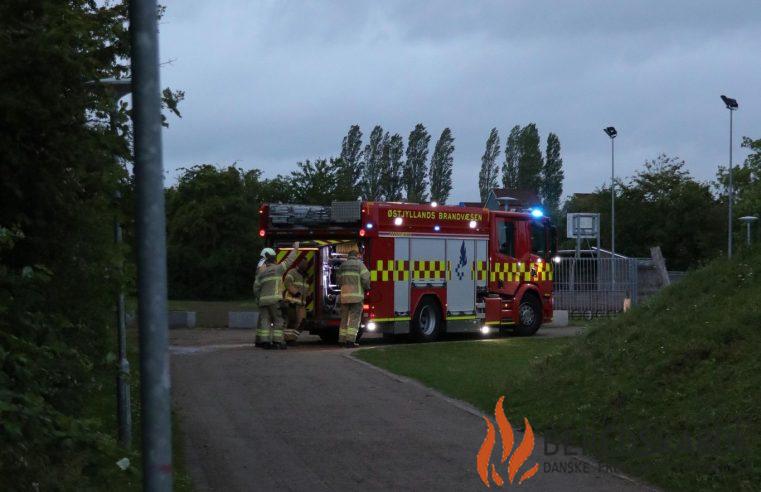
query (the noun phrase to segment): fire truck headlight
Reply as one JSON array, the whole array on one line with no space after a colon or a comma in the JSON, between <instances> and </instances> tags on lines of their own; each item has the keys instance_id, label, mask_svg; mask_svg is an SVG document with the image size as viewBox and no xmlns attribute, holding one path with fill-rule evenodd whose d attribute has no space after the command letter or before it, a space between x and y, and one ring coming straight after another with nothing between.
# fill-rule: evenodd
<instances>
[{"instance_id":1,"label":"fire truck headlight","mask_svg":"<svg viewBox=\"0 0 761 492\"><path fill-rule=\"evenodd\" d=\"M477 224L478 223L474 220L471 220L469 223L469 227L472 229L476 228Z\"/></svg>"},{"instance_id":2,"label":"fire truck headlight","mask_svg":"<svg viewBox=\"0 0 761 492\"><path fill-rule=\"evenodd\" d=\"M369 332L373 332L376 331L377 327L377 325L375 322L371 321L370 321L366 324L366 328Z\"/></svg>"},{"instance_id":3,"label":"fire truck headlight","mask_svg":"<svg viewBox=\"0 0 761 492\"><path fill-rule=\"evenodd\" d=\"M554 256L552 260L554 263L559 264L561 261L561 257L559 256Z\"/></svg>"},{"instance_id":4,"label":"fire truck headlight","mask_svg":"<svg viewBox=\"0 0 761 492\"><path fill-rule=\"evenodd\" d=\"M366 229L371 229L373 228L373 224L371 223L367 223L366 225Z\"/></svg>"},{"instance_id":5,"label":"fire truck headlight","mask_svg":"<svg viewBox=\"0 0 761 492\"><path fill-rule=\"evenodd\" d=\"M396 217L394 220L394 224L398 226L402 225L403 221L404 220L400 217Z\"/></svg>"},{"instance_id":6,"label":"fire truck headlight","mask_svg":"<svg viewBox=\"0 0 761 492\"><path fill-rule=\"evenodd\" d=\"M489 334L491 330L489 326L488 325L484 325L480 328L481 334L486 335L488 335Z\"/></svg>"},{"instance_id":7,"label":"fire truck headlight","mask_svg":"<svg viewBox=\"0 0 761 492\"><path fill-rule=\"evenodd\" d=\"M440 231L440 227L439 225L435 225L434 227L434 231L438 232Z\"/></svg>"}]
</instances>

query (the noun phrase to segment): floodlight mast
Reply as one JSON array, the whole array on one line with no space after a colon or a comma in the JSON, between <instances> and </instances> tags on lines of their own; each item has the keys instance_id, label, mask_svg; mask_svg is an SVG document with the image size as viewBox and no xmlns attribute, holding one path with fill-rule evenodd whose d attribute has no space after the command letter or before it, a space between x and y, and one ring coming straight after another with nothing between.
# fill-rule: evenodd
<instances>
[{"instance_id":1,"label":"floodlight mast","mask_svg":"<svg viewBox=\"0 0 761 492\"><path fill-rule=\"evenodd\" d=\"M733 242L733 201L734 197L733 180L733 112L738 109L739 106L736 99L730 98L724 95L720 96L729 112L730 116L729 149L729 170L728 193L728 250L727 252L728 258L732 258Z\"/></svg>"},{"instance_id":2,"label":"floodlight mast","mask_svg":"<svg viewBox=\"0 0 761 492\"><path fill-rule=\"evenodd\" d=\"M604 132L609 136L611 143L611 285L615 286L615 186L614 155L614 141L617 135L616 127L610 126L604 129Z\"/></svg>"}]
</instances>

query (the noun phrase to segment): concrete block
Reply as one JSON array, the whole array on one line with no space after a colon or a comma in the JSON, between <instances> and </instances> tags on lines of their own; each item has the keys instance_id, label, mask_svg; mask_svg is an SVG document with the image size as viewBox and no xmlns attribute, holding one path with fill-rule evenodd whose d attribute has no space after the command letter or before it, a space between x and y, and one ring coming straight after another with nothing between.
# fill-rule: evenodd
<instances>
[{"instance_id":1,"label":"concrete block","mask_svg":"<svg viewBox=\"0 0 761 492\"><path fill-rule=\"evenodd\" d=\"M554 327L563 327L568 326L569 322L569 312L566 310L553 310L553 321L547 326Z\"/></svg>"},{"instance_id":2,"label":"concrete block","mask_svg":"<svg viewBox=\"0 0 761 492\"><path fill-rule=\"evenodd\" d=\"M196 312L192 311L169 311L169 321L168 319L169 328L196 328Z\"/></svg>"},{"instance_id":3,"label":"concrete block","mask_svg":"<svg viewBox=\"0 0 761 492\"><path fill-rule=\"evenodd\" d=\"M239 311L241 312L230 311L228 314L228 328L232 328L255 329L257 325L259 315L258 311Z\"/></svg>"}]
</instances>

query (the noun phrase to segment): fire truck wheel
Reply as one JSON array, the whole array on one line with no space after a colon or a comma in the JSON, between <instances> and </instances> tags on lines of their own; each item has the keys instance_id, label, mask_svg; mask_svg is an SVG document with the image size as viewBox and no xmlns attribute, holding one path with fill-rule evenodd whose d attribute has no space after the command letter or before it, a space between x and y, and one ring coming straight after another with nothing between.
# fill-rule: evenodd
<instances>
[{"instance_id":1,"label":"fire truck wheel","mask_svg":"<svg viewBox=\"0 0 761 492\"><path fill-rule=\"evenodd\" d=\"M429 297L424 297L418 305L417 309L411 323L411 331L415 339L419 341L433 341L438 338L442 330L442 323L441 310L437 302Z\"/></svg>"},{"instance_id":2,"label":"fire truck wheel","mask_svg":"<svg viewBox=\"0 0 761 492\"><path fill-rule=\"evenodd\" d=\"M534 294L525 294L521 300L519 307L519 321L515 329L515 334L519 336L530 336L534 335L541 325L542 317L542 310L540 301Z\"/></svg>"}]
</instances>

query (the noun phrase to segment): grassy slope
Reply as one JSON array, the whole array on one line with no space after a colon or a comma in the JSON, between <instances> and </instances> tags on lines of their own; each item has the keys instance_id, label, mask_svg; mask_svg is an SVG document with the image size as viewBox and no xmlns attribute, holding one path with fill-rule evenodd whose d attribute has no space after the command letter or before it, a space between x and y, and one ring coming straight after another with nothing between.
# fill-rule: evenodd
<instances>
[{"instance_id":1,"label":"grassy slope","mask_svg":"<svg viewBox=\"0 0 761 492\"><path fill-rule=\"evenodd\" d=\"M487 344L478 344L468 360L454 358L440 361L427 357L428 347L389 349L387 354L361 354L363 358L419 379L451 393L452 387L431 376L428 363L443 368L460 368L464 383L486 388L482 391L473 387L452 393L490 410L483 393L505 394L508 417L515 423L527 415L535 429L555 440L581 445L585 452L635 475L672 490L757 490L761 481L761 250L752 255L743 255L731 262L720 260L690 275L644 305L619 318L594 326L587 335L571 340L566 348L533 364L531 370L509 377L505 374L515 368L508 356L497 371L489 360L498 359L498 354L482 355L493 349ZM391 350L410 350L407 362L395 360ZM490 370L472 369L486 362ZM498 381L491 380L491 373L498 374ZM512 347L508 343L493 347Z\"/></svg>"},{"instance_id":2,"label":"grassy slope","mask_svg":"<svg viewBox=\"0 0 761 492\"><path fill-rule=\"evenodd\" d=\"M547 339L533 338L503 338L474 343L467 341L395 346L358 351L355 355L359 358L397 373L414 378L449 395L472 403L487 413L492 413L496 399L519 378L526 376L532 365L550 354L556 353L570 341L562 338Z\"/></svg>"}]
</instances>

